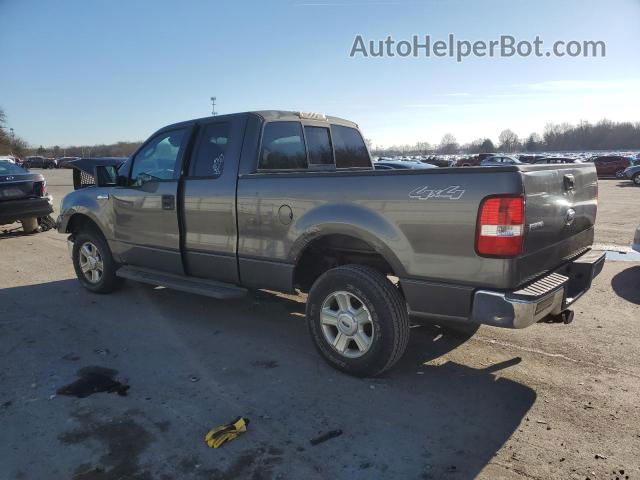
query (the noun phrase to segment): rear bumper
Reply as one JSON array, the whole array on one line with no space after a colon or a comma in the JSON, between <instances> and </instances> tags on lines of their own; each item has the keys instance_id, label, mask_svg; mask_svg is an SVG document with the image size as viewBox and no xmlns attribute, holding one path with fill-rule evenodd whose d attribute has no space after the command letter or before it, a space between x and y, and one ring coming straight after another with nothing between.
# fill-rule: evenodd
<instances>
[{"instance_id":1,"label":"rear bumper","mask_svg":"<svg viewBox=\"0 0 640 480\"><path fill-rule=\"evenodd\" d=\"M605 253L590 251L568 263L551 273L520 290L508 292L502 292L486 290L477 290L474 294L471 321L475 323L507 328L524 328L545 318L550 315L557 315L568 308L584 294L591 286L592 281L602 270L605 260Z\"/></svg>"},{"instance_id":2,"label":"rear bumper","mask_svg":"<svg viewBox=\"0 0 640 480\"><path fill-rule=\"evenodd\" d=\"M53 212L52 199L49 195L48 197L11 200L0 202L0 225L12 223L23 218L42 217L49 215Z\"/></svg>"}]
</instances>

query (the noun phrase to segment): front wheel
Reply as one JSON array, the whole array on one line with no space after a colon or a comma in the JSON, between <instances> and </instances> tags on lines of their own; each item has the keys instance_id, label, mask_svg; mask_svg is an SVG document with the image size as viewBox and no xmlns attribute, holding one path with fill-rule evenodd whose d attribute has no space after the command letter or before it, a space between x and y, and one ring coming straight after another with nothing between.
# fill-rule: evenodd
<instances>
[{"instance_id":1,"label":"front wheel","mask_svg":"<svg viewBox=\"0 0 640 480\"><path fill-rule=\"evenodd\" d=\"M81 284L87 289L96 293L109 293L116 289L121 284L121 280L115 274L117 267L107 243L101 235L93 230L80 232L75 238L72 254L74 268L77 276Z\"/></svg>"},{"instance_id":2,"label":"front wheel","mask_svg":"<svg viewBox=\"0 0 640 480\"><path fill-rule=\"evenodd\" d=\"M371 268L357 265L347 265L332 269L324 273L314 284L309 293L306 310L307 325L315 346L324 359L333 367L351 375L362 377L370 377L378 375L392 367L402 356L408 343L410 329L406 303L399 290L381 273Z\"/></svg>"},{"instance_id":3,"label":"front wheel","mask_svg":"<svg viewBox=\"0 0 640 480\"><path fill-rule=\"evenodd\" d=\"M640 186L640 172L638 173L636 173L632 178L633 183L636 185Z\"/></svg>"}]
</instances>

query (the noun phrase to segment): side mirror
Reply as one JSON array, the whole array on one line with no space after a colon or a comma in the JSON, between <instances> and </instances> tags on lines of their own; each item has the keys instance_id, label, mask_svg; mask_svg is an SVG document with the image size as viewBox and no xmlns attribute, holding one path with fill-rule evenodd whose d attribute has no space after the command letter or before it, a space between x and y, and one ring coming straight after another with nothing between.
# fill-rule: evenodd
<instances>
[{"instance_id":1,"label":"side mirror","mask_svg":"<svg viewBox=\"0 0 640 480\"><path fill-rule=\"evenodd\" d=\"M96 186L100 187L111 186L116 186L118 178L117 174L117 170L115 166L110 165L106 166L95 166L95 182Z\"/></svg>"}]
</instances>

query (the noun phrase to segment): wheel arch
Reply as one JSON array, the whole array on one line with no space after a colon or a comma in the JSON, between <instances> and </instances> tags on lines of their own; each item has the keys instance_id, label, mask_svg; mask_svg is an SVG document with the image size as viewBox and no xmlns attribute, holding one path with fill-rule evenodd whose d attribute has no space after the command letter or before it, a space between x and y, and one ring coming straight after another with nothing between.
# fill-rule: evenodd
<instances>
[{"instance_id":1,"label":"wheel arch","mask_svg":"<svg viewBox=\"0 0 640 480\"><path fill-rule=\"evenodd\" d=\"M293 275L293 286L307 292L314 280L330 268L351 263L370 266L385 274L401 277L406 275L406 271L397 253L410 252L409 245L402 232L380 215L366 208L350 205L340 205L325 209L318 209L310 212L297 223L298 230L303 232L293 244L290 253L291 262L294 266Z\"/></svg>"}]
</instances>

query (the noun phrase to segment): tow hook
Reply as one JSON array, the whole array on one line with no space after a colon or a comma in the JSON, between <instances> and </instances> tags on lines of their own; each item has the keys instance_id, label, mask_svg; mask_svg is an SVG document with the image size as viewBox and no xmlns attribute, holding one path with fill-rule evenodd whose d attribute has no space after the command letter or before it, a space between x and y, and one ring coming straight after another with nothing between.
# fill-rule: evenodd
<instances>
[{"instance_id":1,"label":"tow hook","mask_svg":"<svg viewBox=\"0 0 640 480\"><path fill-rule=\"evenodd\" d=\"M545 319L543 323L558 323L569 324L573 322L574 316L574 311L569 309L568 309L555 316L550 316Z\"/></svg>"}]
</instances>

